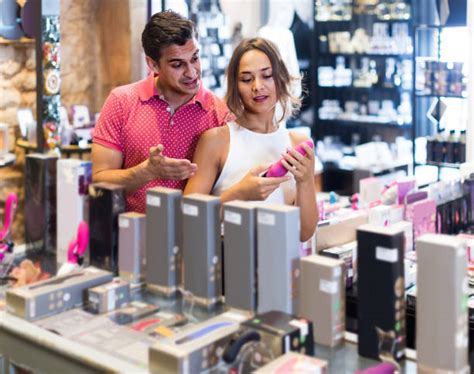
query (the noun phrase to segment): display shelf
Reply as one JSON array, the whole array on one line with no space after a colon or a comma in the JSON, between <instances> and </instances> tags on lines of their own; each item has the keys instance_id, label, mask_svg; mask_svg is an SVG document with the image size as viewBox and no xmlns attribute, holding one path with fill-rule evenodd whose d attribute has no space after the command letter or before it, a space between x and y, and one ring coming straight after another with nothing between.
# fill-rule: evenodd
<instances>
[{"instance_id":1,"label":"display shelf","mask_svg":"<svg viewBox=\"0 0 474 374\"><path fill-rule=\"evenodd\" d=\"M330 123L338 125L347 126L353 126L376 127L380 127L393 128L403 130L407 130L411 128L411 124L406 124L400 125L395 122L387 122L389 123L379 122L360 121L354 120L332 119L317 119L322 123Z\"/></svg>"},{"instance_id":2,"label":"display shelf","mask_svg":"<svg viewBox=\"0 0 474 374\"><path fill-rule=\"evenodd\" d=\"M355 114L363 114L368 112L368 107L394 111L403 116L411 110L413 60L412 14L407 18L381 19L375 14L361 13L355 2L350 5L351 20L338 20L318 21L318 10L322 10L320 2L314 1L314 8L316 21L314 26L313 65L315 87L312 104L314 111L314 118L319 118L319 109L334 105L323 100L338 100L338 105L343 111L347 102L356 107ZM347 126L360 127L358 134L362 143L370 141L376 135L389 142L393 141L393 132L389 129L399 129L404 131L410 128L411 124L398 125L395 121L391 123L342 120L316 120L313 129L313 136L317 138L329 135L347 139ZM331 85L334 81L347 83L356 81L368 85L374 81L377 74L377 83L369 87L359 87L352 85L336 87ZM412 1L405 0L406 10L413 11ZM400 53L394 53L393 43L396 44ZM371 53L357 53L354 51L367 51ZM328 83L331 86L324 86L319 83ZM373 50L387 53L372 53ZM362 11L373 11L369 8ZM324 13L329 17L331 13Z\"/></svg>"},{"instance_id":3,"label":"display shelf","mask_svg":"<svg viewBox=\"0 0 474 374\"><path fill-rule=\"evenodd\" d=\"M425 94L417 92L415 94L416 97L436 98L452 98L465 99L468 97L465 95L447 94Z\"/></svg>"},{"instance_id":4,"label":"display shelf","mask_svg":"<svg viewBox=\"0 0 474 374\"><path fill-rule=\"evenodd\" d=\"M22 45L27 46L34 45L35 41L36 40L24 37L23 37L19 39L11 40L0 36L0 45Z\"/></svg>"},{"instance_id":5,"label":"display shelf","mask_svg":"<svg viewBox=\"0 0 474 374\"><path fill-rule=\"evenodd\" d=\"M449 168L453 168L457 169L460 167L460 163L451 163L441 162L427 161L425 164L421 163L416 163L416 166L422 166L426 165L433 166Z\"/></svg>"},{"instance_id":6,"label":"display shelf","mask_svg":"<svg viewBox=\"0 0 474 374\"><path fill-rule=\"evenodd\" d=\"M322 57L335 57L339 56L348 57L358 57L363 58L361 57L378 58L386 58L407 59L411 59L413 55L409 54L405 54L387 53L333 53L327 52L329 53L319 53L318 55Z\"/></svg>"},{"instance_id":7,"label":"display shelf","mask_svg":"<svg viewBox=\"0 0 474 374\"><path fill-rule=\"evenodd\" d=\"M466 61L447 61L442 54L442 33L447 27L442 25L420 24L413 27L414 46L413 63L414 68L413 81L413 98L412 115L413 121L412 138L415 139L421 136L430 136L439 133L442 139L437 141L446 141L447 137L452 135L447 134L446 125L440 123L445 113L446 106L457 105L446 102L442 105L436 105L441 98L465 100L468 96L465 92L465 76L463 72L463 65ZM414 143L413 152L414 167L431 166L438 168L437 181L441 176L441 168L459 169L459 163L428 161L424 164L415 162L416 147ZM448 157L449 149L445 148L443 152L443 158ZM439 87L443 88L444 94L438 93ZM427 111L431 113L429 121L426 115ZM461 95L452 91L463 92ZM463 143L459 138L456 142ZM458 131L463 129L457 127ZM446 131L445 136L441 134Z\"/></svg>"}]
</instances>

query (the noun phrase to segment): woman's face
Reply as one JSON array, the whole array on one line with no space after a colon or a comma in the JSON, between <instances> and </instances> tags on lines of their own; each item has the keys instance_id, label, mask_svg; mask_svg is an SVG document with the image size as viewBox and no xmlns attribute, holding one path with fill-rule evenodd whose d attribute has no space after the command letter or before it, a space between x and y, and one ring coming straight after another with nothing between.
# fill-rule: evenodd
<instances>
[{"instance_id":1,"label":"woman's face","mask_svg":"<svg viewBox=\"0 0 474 374\"><path fill-rule=\"evenodd\" d=\"M238 89L240 97L244 106L245 110L254 114L267 113L273 111L277 101L277 97L275 83L273 79L271 62L265 53L258 50L252 50L245 53L241 58L238 71Z\"/></svg>"}]
</instances>

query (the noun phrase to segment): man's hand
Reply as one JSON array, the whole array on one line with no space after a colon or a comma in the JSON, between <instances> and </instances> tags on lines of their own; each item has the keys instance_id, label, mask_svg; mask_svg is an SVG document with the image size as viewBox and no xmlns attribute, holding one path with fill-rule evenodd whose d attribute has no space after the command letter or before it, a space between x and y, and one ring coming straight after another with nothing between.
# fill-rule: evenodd
<instances>
[{"instance_id":1,"label":"man's hand","mask_svg":"<svg viewBox=\"0 0 474 374\"><path fill-rule=\"evenodd\" d=\"M197 165L186 159L180 159L170 158L163 155L164 146L160 144L156 147L150 148L147 170L154 178L166 180L182 180L187 179L193 175L197 170Z\"/></svg>"},{"instance_id":2,"label":"man's hand","mask_svg":"<svg viewBox=\"0 0 474 374\"><path fill-rule=\"evenodd\" d=\"M244 177L244 178L233 187L235 193L243 200L264 200L284 182L289 180L290 176L278 177L261 177L260 174L267 170L270 165L260 165L251 169Z\"/></svg>"}]
</instances>

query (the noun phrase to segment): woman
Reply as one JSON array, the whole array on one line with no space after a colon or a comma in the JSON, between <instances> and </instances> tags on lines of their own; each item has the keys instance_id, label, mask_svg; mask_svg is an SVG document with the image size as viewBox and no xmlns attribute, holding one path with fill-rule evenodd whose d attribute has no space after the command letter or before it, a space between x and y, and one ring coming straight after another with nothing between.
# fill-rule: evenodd
<instances>
[{"instance_id":1,"label":"woman","mask_svg":"<svg viewBox=\"0 0 474 374\"><path fill-rule=\"evenodd\" d=\"M299 206L301 224L300 241L306 241L313 235L318 219L318 214L314 186L314 151L305 145L306 156L294 151L287 151L307 139L304 135L290 132L278 124L300 107L300 100L293 97L290 92L291 78L274 44L263 38L245 39L236 47L228 65L227 74L228 91L226 97L227 105L237 119L224 126L206 131L200 138L192 161L198 165L198 170L188 181L184 194L199 193L219 195L222 202L237 200L261 201ZM289 172L286 177L266 178L261 176L271 164L283 157L282 163ZM275 119L275 106L279 102L283 109L282 118Z\"/></svg>"}]
</instances>

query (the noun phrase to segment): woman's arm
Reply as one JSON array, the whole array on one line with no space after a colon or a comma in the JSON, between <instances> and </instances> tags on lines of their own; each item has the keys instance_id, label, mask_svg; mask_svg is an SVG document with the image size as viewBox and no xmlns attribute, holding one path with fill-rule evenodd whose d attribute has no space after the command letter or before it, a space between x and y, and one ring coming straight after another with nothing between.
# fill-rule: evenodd
<instances>
[{"instance_id":1,"label":"woman's arm","mask_svg":"<svg viewBox=\"0 0 474 374\"><path fill-rule=\"evenodd\" d=\"M223 153L227 154L229 142L229 138L227 126L223 126L208 130L201 135L196 148L193 159L193 163L197 165L197 170L193 176L188 181L184 190L184 195L195 193L210 194L221 170L220 161L223 156ZM224 132L227 131L227 136Z\"/></svg>"},{"instance_id":2,"label":"woman's arm","mask_svg":"<svg viewBox=\"0 0 474 374\"><path fill-rule=\"evenodd\" d=\"M294 176L296 183L296 195L294 204L300 208L300 219L301 225L300 240L304 242L310 239L314 233L319 218L319 214L316 199L316 194L314 184L314 167L315 161L314 154L314 150L308 146L304 145L306 152L304 156L293 150L286 154L282 163ZM301 134L289 132L293 147L309 139Z\"/></svg>"}]
</instances>

